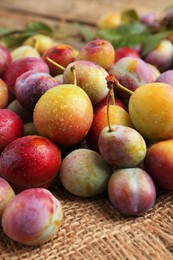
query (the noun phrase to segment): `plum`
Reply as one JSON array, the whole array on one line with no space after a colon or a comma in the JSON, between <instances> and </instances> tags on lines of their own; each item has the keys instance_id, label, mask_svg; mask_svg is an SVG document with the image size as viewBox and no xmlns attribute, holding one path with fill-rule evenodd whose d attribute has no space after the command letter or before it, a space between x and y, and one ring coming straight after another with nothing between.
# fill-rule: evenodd
<instances>
[{"instance_id":1,"label":"plum","mask_svg":"<svg viewBox=\"0 0 173 260\"><path fill-rule=\"evenodd\" d=\"M108 181L112 172L110 167L104 160L100 154L96 152L89 149L81 148L73 151L66 156L63 160L60 169L60 178L61 182L66 189L71 193L78 196L83 197L91 197L99 194L105 191L107 188Z\"/></svg>"},{"instance_id":2,"label":"plum","mask_svg":"<svg viewBox=\"0 0 173 260\"><path fill-rule=\"evenodd\" d=\"M145 169L150 175L154 181L155 184L161 188L167 190L173 190L173 166L172 162L173 150L173 139L168 139L170 140L161 141L156 143L149 147L144 162L144 167Z\"/></svg>"},{"instance_id":3,"label":"plum","mask_svg":"<svg viewBox=\"0 0 173 260\"><path fill-rule=\"evenodd\" d=\"M159 29L160 24L158 15L154 12L146 12L148 13L143 13L145 14L141 15L140 20L140 22L146 25L150 30L155 31Z\"/></svg>"},{"instance_id":4,"label":"plum","mask_svg":"<svg viewBox=\"0 0 173 260\"><path fill-rule=\"evenodd\" d=\"M74 76L71 69L73 67L75 67L76 75L77 86L81 87L87 94L89 97L93 105L97 104L98 103L104 98L105 98L108 93L107 83L106 78L108 74L106 70L99 65L96 64L90 61L86 61L82 60L80 61L76 61L69 64L66 68L64 72L64 83L69 84L75 83L74 82Z\"/></svg>"},{"instance_id":5,"label":"plum","mask_svg":"<svg viewBox=\"0 0 173 260\"><path fill-rule=\"evenodd\" d=\"M99 17L99 18L96 25L99 29L112 29L120 25L122 21L121 17L121 13L119 12L114 12L116 11L112 12L105 13Z\"/></svg>"},{"instance_id":6,"label":"plum","mask_svg":"<svg viewBox=\"0 0 173 260\"><path fill-rule=\"evenodd\" d=\"M137 131L138 131L147 139L151 141L159 141L169 139L173 136L173 112L172 114L173 108L173 87L165 83L157 82L152 82L139 87L133 93L130 98L129 103L129 114L132 122Z\"/></svg>"},{"instance_id":7,"label":"plum","mask_svg":"<svg viewBox=\"0 0 173 260\"><path fill-rule=\"evenodd\" d=\"M48 49L54 46L52 45L55 45L55 41L50 37L46 35L42 34L36 34L34 35L29 37L24 41L23 45L31 46L37 49L37 50L40 54L41 55Z\"/></svg>"},{"instance_id":8,"label":"plum","mask_svg":"<svg viewBox=\"0 0 173 260\"><path fill-rule=\"evenodd\" d=\"M116 49L115 50L114 59L114 63L115 63L119 60L125 57L130 57L141 58L140 54L134 49L133 49L129 47L121 47Z\"/></svg>"},{"instance_id":9,"label":"plum","mask_svg":"<svg viewBox=\"0 0 173 260\"><path fill-rule=\"evenodd\" d=\"M114 49L112 45L109 41L102 39L95 39L85 44L79 52L79 53L76 58L76 60L87 60L95 63L99 65L105 69L105 70L109 70L111 66L112 66L114 62L114 58L115 54L114 53Z\"/></svg>"},{"instance_id":10,"label":"plum","mask_svg":"<svg viewBox=\"0 0 173 260\"><path fill-rule=\"evenodd\" d=\"M8 109L0 109L0 153L4 150L6 146L16 139L22 136L23 134L23 123L20 117L14 112Z\"/></svg>"},{"instance_id":11,"label":"plum","mask_svg":"<svg viewBox=\"0 0 173 260\"><path fill-rule=\"evenodd\" d=\"M37 102L42 95L49 89L53 87L57 86L57 82L52 76L48 74L43 72L39 72L31 70L24 73L16 79L16 82L14 87L14 91L16 98L21 105L27 110L31 111L32 112Z\"/></svg>"},{"instance_id":12,"label":"plum","mask_svg":"<svg viewBox=\"0 0 173 260\"><path fill-rule=\"evenodd\" d=\"M98 145L100 153L103 156L104 160L112 166L119 168L129 167L133 167L137 166L142 162L145 157L146 153L146 144L144 139L141 134L134 129L126 126L118 125L111 125L110 129L109 126L103 128L99 136L98 141Z\"/></svg>"},{"instance_id":13,"label":"plum","mask_svg":"<svg viewBox=\"0 0 173 260\"><path fill-rule=\"evenodd\" d=\"M171 42L167 39L163 40L162 39L158 45L157 45L155 49L149 52L144 58L144 60L148 63L152 64L161 72L163 72L167 70L171 67L173 59L173 46Z\"/></svg>"},{"instance_id":14,"label":"plum","mask_svg":"<svg viewBox=\"0 0 173 260\"><path fill-rule=\"evenodd\" d=\"M48 188L52 186L57 176L61 162L61 153L59 148L52 142L48 139L44 137L35 135L29 135L17 139L10 143L3 151L0 158L0 176L7 180L10 184L17 192L28 188L41 187Z\"/></svg>"},{"instance_id":15,"label":"plum","mask_svg":"<svg viewBox=\"0 0 173 260\"><path fill-rule=\"evenodd\" d=\"M31 57L25 57L14 61L9 65L4 77L4 79L9 89L13 92L16 79L25 72L31 70L48 73L49 75L49 70L48 66L41 58Z\"/></svg>"},{"instance_id":16,"label":"plum","mask_svg":"<svg viewBox=\"0 0 173 260\"><path fill-rule=\"evenodd\" d=\"M15 193L11 186L9 184L6 180L0 177L0 222L5 208L11 200L15 197Z\"/></svg>"},{"instance_id":17,"label":"plum","mask_svg":"<svg viewBox=\"0 0 173 260\"><path fill-rule=\"evenodd\" d=\"M166 71L161 73L155 80L155 82L160 82L165 83L169 85L173 86L173 69L169 70Z\"/></svg>"},{"instance_id":18,"label":"plum","mask_svg":"<svg viewBox=\"0 0 173 260\"><path fill-rule=\"evenodd\" d=\"M58 199L54 197L52 193L48 190L43 188L33 188L21 192L15 196L15 197L6 207L3 214L2 219L2 227L5 234L12 239L22 244L27 245L40 245L48 241L54 237L58 231L61 225L63 218L63 213L61 203Z\"/></svg>"},{"instance_id":19,"label":"plum","mask_svg":"<svg viewBox=\"0 0 173 260\"><path fill-rule=\"evenodd\" d=\"M139 58L131 57L124 57L118 61L113 65L109 71L110 74L114 75L117 80L124 86L132 91L136 90L138 87L147 83L154 81L153 71L149 65L146 62ZM117 96L118 96L124 101L128 100L130 96L129 95L128 93L123 91L118 88L115 88L115 92Z\"/></svg>"},{"instance_id":20,"label":"plum","mask_svg":"<svg viewBox=\"0 0 173 260\"><path fill-rule=\"evenodd\" d=\"M107 116L107 107L106 105L101 107L95 111L93 120L89 131L86 136L86 141L89 148L95 151L99 152L98 143L98 139L101 131L104 127L108 125ZM109 113L111 124L123 125L126 126L133 127L130 117L127 111L121 107L117 105L110 105L109 109Z\"/></svg>"},{"instance_id":21,"label":"plum","mask_svg":"<svg viewBox=\"0 0 173 260\"><path fill-rule=\"evenodd\" d=\"M63 67L66 68L68 64L69 64L74 61L78 53L78 51L71 46L66 44L58 44L46 50L45 51L42 56L43 59L47 64L49 67L51 76L55 76L63 73L62 69L55 65L51 63L51 62L47 60L47 57Z\"/></svg>"},{"instance_id":22,"label":"plum","mask_svg":"<svg viewBox=\"0 0 173 260\"><path fill-rule=\"evenodd\" d=\"M91 126L93 118L93 107L91 102L88 96L83 89L77 86L70 84L64 84L50 89L44 93L38 101L35 107L33 115L33 119L34 125L39 134L46 136L56 143L63 146L72 146L77 144L83 140L88 132Z\"/></svg>"},{"instance_id":23,"label":"plum","mask_svg":"<svg viewBox=\"0 0 173 260\"><path fill-rule=\"evenodd\" d=\"M40 55L38 51L34 48L30 46L20 46L16 48L12 51L11 52L12 60L14 61L21 58L28 57L33 57L40 58Z\"/></svg>"},{"instance_id":24,"label":"plum","mask_svg":"<svg viewBox=\"0 0 173 260\"><path fill-rule=\"evenodd\" d=\"M124 168L115 170L110 178L108 185L108 191L109 199L114 208L118 210L121 214L130 216L141 215L145 213L151 209L154 205L156 198L156 189L154 183L152 179L146 171L140 168Z\"/></svg>"},{"instance_id":25,"label":"plum","mask_svg":"<svg viewBox=\"0 0 173 260\"><path fill-rule=\"evenodd\" d=\"M4 81L0 78L0 109L2 109L6 107L8 103L8 99L9 95L7 86Z\"/></svg>"}]
</instances>

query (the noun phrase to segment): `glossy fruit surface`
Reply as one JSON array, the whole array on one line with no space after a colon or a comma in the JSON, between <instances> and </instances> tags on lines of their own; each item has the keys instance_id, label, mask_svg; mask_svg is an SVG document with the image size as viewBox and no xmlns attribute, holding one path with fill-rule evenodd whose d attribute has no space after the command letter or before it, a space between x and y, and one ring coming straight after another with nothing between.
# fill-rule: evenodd
<instances>
[{"instance_id":1,"label":"glossy fruit surface","mask_svg":"<svg viewBox=\"0 0 173 260\"><path fill-rule=\"evenodd\" d=\"M173 134L173 87L164 83L154 82L142 86L137 89L131 96L129 103L129 114L133 124L138 131L147 139L156 141L165 140L171 138Z\"/></svg>"},{"instance_id":2,"label":"glossy fruit surface","mask_svg":"<svg viewBox=\"0 0 173 260\"><path fill-rule=\"evenodd\" d=\"M61 161L61 154L59 148L52 142L48 139L41 136L34 135L32 136L25 136L17 139L10 143L2 153L0 159L0 176L6 179L11 185L14 189L18 191L29 188L38 187L42 187L49 188L53 184L58 173Z\"/></svg>"},{"instance_id":3,"label":"glossy fruit surface","mask_svg":"<svg viewBox=\"0 0 173 260\"><path fill-rule=\"evenodd\" d=\"M144 162L144 166L146 170L150 175L153 179L156 184L161 188L167 190L173 190L173 166L172 162L173 150L173 139L172 139L164 141L158 142L152 145L147 151L147 153Z\"/></svg>"},{"instance_id":4,"label":"glossy fruit surface","mask_svg":"<svg viewBox=\"0 0 173 260\"><path fill-rule=\"evenodd\" d=\"M85 91L78 87L74 85L67 84L65 85L60 85L49 90L41 96L37 103L35 107L33 116L34 122L35 127L39 134L46 136L53 140L54 142L64 146L71 146L76 144L80 142L84 139L90 128L92 123L93 117L93 107L89 98Z\"/></svg>"}]
</instances>

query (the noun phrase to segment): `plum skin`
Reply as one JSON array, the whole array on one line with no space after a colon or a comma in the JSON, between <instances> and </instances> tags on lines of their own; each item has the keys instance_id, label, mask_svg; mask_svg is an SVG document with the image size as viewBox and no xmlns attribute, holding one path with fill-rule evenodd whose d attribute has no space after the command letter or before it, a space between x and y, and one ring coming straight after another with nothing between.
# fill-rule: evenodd
<instances>
[{"instance_id":1,"label":"plum skin","mask_svg":"<svg viewBox=\"0 0 173 260\"><path fill-rule=\"evenodd\" d=\"M67 190L71 193L77 196L84 197L90 197L95 196L104 192L107 188L108 181L112 172L111 167L105 162L100 154L96 152L89 149L80 148L75 150L68 154L62 162L60 169L60 178L61 182L65 188Z\"/></svg>"},{"instance_id":2,"label":"plum skin","mask_svg":"<svg viewBox=\"0 0 173 260\"><path fill-rule=\"evenodd\" d=\"M92 123L93 117L93 107L91 102L87 94L80 87L73 85L68 84L64 84L52 88L45 92L38 101L36 105L34 110L33 119L34 125L39 134L49 137L54 142L60 145L65 146L72 146L79 143L84 139L90 128ZM44 113L42 112L44 108Z\"/></svg>"},{"instance_id":3,"label":"plum skin","mask_svg":"<svg viewBox=\"0 0 173 260\"><path fill-rule=\"evenodd\" d=\"M4 233L9 237L14 240L22 244L27 245L39 245L44 243L53 238L59 229L61 225L63 217L62 207L60 201L56 198L53 195L49 190L42 188L33 188L21 192L15 196L15 198L9 202L4 211L2 218L2 225Z\"/></svg>"},{"instance_id":4,"label":"plum skin","mask_svg":"<svg viewBox=\"0 0 173 260\"><path fill-rule=\"evenodd\" d=\"M35 135L31 136L32 135L19 138L15 140L6 147L2 153L0 159L0 176L7 180L11 185L17 192L28 188L39 187L49 188L53 184L58 173L59 168L61 163L61 153L59 148L52 142L48 139L44 137Z\"/></svg>"},{"instance_id":5,"label":"plum skin","mask_svg":"<svg viewBox=\"0 0 173 260\"><path fill-rule=\"evenodd\" d=\"M31 111L32 112L37 102L42 95L49 89L58 85L55 79L49 74L44 72L40 72L34 71L31 70L24 73L16 79L16 82L14 87L14 91L16 98L21 105L27 110Z\"/></svg>"},{"instance_id":6,"label":"plum skin","mask_svg":"<svg viewBox=\"0 0 173 260\"><path fill-rule=\"evenodd\" d=\"M15 197L15 193L14 191L8 182L4 179L0 177L0 220L1 220L4 210L8 203Z\"/></svg>"},{"instance_id":7,"label":"plum skin","mask_svg":"<svg viewBox=\"0 0 173 260\"><path fill-rule=\"evenodd\" d=\"M3 108L5 109L0 109L0 153L4 150L6 146L16 139L21 137L23 134L23 123L20 117L14 112L8 109Z\"/></svg>"},{"instance_id":8,"label":"plum skin","mask_svg":"<svg viewBox=\"0 0 173 260\"><path fill-rule=\"evenodd\" d=\"M163 189L168 190L173 190L173 167L172 163L173 149L173 139L168 139L170 140L161 141L154 144L147 150L147 152L146 156L144 160L144 167L146 171L147 171L154 181L156 185Z\"/></svg>"},{"instance_id":9,"label":"plum skin","mask_svg":"<svg viewBox=\"0 0 173 260\"><path fill-rule=\"evenodd\" d=\"M110 201L114 208L116 208L121 214L131 216L141 215L145 213L152 208L155 202L156 196L156 192L155 185L151 178L147 172L140 168L125 168L123 169L115 170L112 175L109 181L108 186L108 193Z\"/></svg>"}]
</instances>

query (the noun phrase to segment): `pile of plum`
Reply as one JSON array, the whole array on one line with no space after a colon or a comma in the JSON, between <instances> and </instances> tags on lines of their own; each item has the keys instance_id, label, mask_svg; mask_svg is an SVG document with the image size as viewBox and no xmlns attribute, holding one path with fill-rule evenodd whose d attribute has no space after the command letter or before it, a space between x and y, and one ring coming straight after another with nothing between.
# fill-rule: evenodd
<instances>
[{"instance_id":1,"label":"pile of plum","mask_svg":"<svg viewBox=\"0 0 173 260\"><path fill-rule=\"evenodd\" d=\"M4 46L0 45L0 201L0 215L2 219L2 227L7 236L23 244L32 245L39 245L51 239L56 233L62 223L63 215L60 201L50 192L50 188L54 185L62 184L67 191L77 196L84 197L92 197L107 191L110 202L117 211L124 215L134 216L143 214L152 209L155 203L158 189L173 191L173 46L171 35L161 40L157 46L144 57L141 56L141 48L131 48L126 46L115 49L109 40L99 38L89 41L79 50L69 45L55 42L52 38L45 35L37 34L27 39L23 44L11 50ZM141 17L141 23L151 26L155 20L150 15Z\"/></svg>"}]
</instances>

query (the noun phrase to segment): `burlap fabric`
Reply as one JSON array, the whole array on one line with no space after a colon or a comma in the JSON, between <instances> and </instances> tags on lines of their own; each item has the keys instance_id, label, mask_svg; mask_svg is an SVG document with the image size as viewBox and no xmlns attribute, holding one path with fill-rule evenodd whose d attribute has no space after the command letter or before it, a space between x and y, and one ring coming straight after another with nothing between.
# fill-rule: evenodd
<instances>
[{"instance_id":1,"label":"burlap fabric","mask_svg":"<svg viewBox=\"0 0 173 260\"><path fill-rule=\"evenodd\" d=\"M24 259L31 260L35 259L40 260L47 259L45 260L64 259L76 260L83 259L88 260L127 259L131 260L136 259L144 260L153 259L159 259L168 260L173 259L173 193L169 192L159 194L154 208L142 217L131 217L125 218L119 214L111 205L106 194L90 199L80 199L68 193L61 186L57 189L51 191L61 200L64 213L64 221L59 231L54 239L40 246L34 247L24 246L13 241L5 236L1 228L0 260L13 260Z\"/></svg>"}]
</instances>

